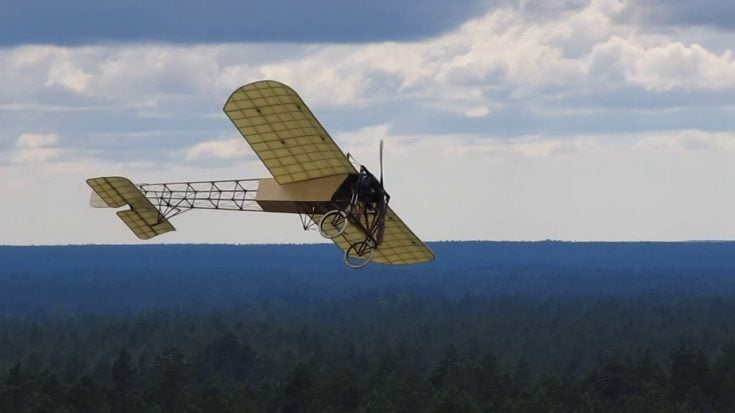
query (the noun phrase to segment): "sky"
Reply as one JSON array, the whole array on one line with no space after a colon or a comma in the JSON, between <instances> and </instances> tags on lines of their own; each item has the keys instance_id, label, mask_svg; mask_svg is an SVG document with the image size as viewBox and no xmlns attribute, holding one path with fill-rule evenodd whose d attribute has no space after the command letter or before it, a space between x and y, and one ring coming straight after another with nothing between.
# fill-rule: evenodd
<instances>
[{"instance_id":1,"label":"sky","mask_svg":"<svg viewBox=\"0 0 735 413\"><path fill-rule=\"evenodd\" d=\"M140 243L111 211L88 208L90 190L83 181L94 176L124 175L139 183L267 177L267 172L221 110L229 94L241 85L266 78L293 86L337 143L375 171L379 141L385 141L385 177L393 208L423 240L526 240L615 241L735 239L735 4L725 0L490 0L440 1L376 0L369 2L334 0L252 2L181 0L108 2L88 0L0 0L0 244L24 245L108 243ZM178 231L155 238L154 243L225 243L322 242L317 233L301 231L299 218L290 215L192 210L172 220Z\"/></svg>"}]
</instances>

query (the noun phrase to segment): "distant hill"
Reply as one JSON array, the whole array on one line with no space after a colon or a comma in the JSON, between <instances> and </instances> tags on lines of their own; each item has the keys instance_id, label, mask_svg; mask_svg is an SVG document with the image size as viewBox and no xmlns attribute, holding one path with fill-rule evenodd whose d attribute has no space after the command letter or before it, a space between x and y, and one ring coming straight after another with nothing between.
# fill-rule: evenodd
<instances>
[{"instance_id":1,"label":"distant hill","mask_svg":"<svg viewBox=\"0 0 735 413\"><path fill-rule=\"evenodd\" d=\"M331 244L224 245L220 244L148 244L142 245L37 246L29 247L0 246L0 273L63 271L122 269L133 271L197 270L243 271L255 270L324 271L351 271L344 267L341 252ZM695 269L711 268L735 270L735 242L565 242L551 241L529 242L506 242L464 241L460 242L435 242L429 244L438 256L434 262L417 266L395 267L376 264L354 274L391 271L400 272L404 271L465 270L484 268L517 268L540 267L567 268L624 269L688 268Z\"/></svg>"},{"instance_id":2,"label":"distant hill","mask_svg":"<svg viewBox=\"0 0 735 413\"><path fill-rule=\"evenodd\" d=\"M460 296L467 293L490 295L547 297L596 294L613 295L668 294L688 296L730 294L735 292L735 242L631 243L579 243L546 241L542 242L439 242L430 244L437 254L437 260L428 264L392 267L376 264L360 270L351 270L343 265L341 252L330 244L288 245L161 245L0 247L0 314L28 314L98 312L123 312L184 305L218 306L277 297L341 297L387 291L429 295Z\"/></svg>"}]
</instances>

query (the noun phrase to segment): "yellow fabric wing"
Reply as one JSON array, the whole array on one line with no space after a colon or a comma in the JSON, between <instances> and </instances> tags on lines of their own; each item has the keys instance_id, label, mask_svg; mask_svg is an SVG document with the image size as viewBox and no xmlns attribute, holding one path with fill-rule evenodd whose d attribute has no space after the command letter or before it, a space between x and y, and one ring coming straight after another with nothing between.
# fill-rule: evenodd
<instances>
[{"instance_id":1,"label":"yellow fabric wing","mask_svg":"<svg viewBox=\"0 0 735 413\"><path fill-rule=\"evenodd\" d=\"M383 241L375 251L373 257L372 262L397 265L402 264L416 264L430 261L436 258L434 254L408 227L397 215L393 210L389 208L386 215ZM361 231L352 225L348 225L343 234L333 240L343 251L346 251L352 243L364 240L365 236Z\"/></svg>"},{"instance_id":2,"label":"yellow fabric wing","mask_svg":"<svg viewBox=\"0 0 735 413\"><path fill-rule=\"evenodd\" d=\"M289 87L279 82L267 80L252 83L237 89L229 98L224 107L224 111L279 184L283 184L339 174L357 173L354 167L321 125L300 97Z\"/></svg>"}]
</instances>

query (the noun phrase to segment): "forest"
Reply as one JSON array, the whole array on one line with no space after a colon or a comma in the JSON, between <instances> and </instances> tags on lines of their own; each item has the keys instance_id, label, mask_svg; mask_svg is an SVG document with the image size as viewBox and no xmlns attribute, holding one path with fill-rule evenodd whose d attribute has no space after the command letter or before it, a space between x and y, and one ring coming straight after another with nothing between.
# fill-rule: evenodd
<instances>
[{"instance_id":1,"label":"forest","mask_svg":"<svg viewBox=\"0 0 735 413\"><path fill-rule=\"evenodd\" d=\"M548 241L528 243L492 242L444 242L431 244L438 257L434 263L408 267L373 266L356 271L343 268L338 251L332 245L199 245L0 247L0 412L416 412L735 412L735 242L656 243L569 243Z\"/></svg>"}]
</instances>

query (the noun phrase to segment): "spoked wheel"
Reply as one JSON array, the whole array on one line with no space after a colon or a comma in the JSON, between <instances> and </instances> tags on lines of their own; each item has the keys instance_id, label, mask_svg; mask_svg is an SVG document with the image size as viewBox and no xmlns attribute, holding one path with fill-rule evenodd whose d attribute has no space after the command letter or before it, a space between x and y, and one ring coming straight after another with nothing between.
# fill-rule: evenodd
<instances>
[{"instance_id":1,"label":"spoked wheel","mask_svg":"<svg viewBox=\"0 0 735 413\"><path fill-rule=\"evenodd\" d=\"M348 223L347 216L345 212L341 210L332 210L323 215L319 223L319 232L324 238L333 239L344 233Z\"/></svg>"},{"instance_id":2,"label":"spoked wheel","mask_svg":"<svg viewBox=\"0 0 735 413\"><path fill-rule=\"evenodd\" d=\"M367 265L372 259L374 251L374 247L369 243L365 241L361 241L351 245L347 250L344 257L346 265L354 269L361 268Z\"/></svg>"}]
</instances>

